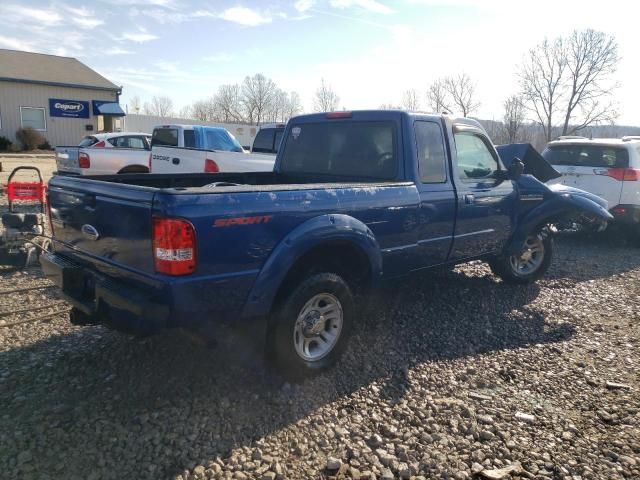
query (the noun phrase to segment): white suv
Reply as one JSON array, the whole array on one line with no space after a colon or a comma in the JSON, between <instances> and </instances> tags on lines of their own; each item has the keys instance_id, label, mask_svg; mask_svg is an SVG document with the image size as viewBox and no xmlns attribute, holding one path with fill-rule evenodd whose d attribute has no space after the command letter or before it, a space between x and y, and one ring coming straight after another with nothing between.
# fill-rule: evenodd
<instances>
[{"instance_id":1,"label":"white suv","mask_svg":"<svg viewBox=\"0 0 640 480\"><path fill-rule=\"evenodd\" d=\"M559 183L584 190L599 196L609 202L609 209L617 222L631 225L635 234L640 235L640 136L618 139L591 139L576 137L562 137L549 143L542 155L562 176L546 183Z\"/></svg>"}]
</instances>

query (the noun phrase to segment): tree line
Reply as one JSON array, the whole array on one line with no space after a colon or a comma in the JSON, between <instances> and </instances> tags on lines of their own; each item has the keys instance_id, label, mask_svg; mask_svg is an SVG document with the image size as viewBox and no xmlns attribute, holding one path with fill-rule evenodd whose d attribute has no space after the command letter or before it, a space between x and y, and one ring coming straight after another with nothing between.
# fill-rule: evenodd
<instances>
[{"instance_id":1,"label":"tree line","mask_svg":"<svg viewBox=\"0 0 640 480\"><path fill-rule=\"evenodd\" d=\"M139 97L133 97L128 106L132 112L162 117L176 116L211 122L260 124L270 122L286 122L290 118L301 113L303 109L300 96L296 91L287 92L278 87L273 80L257 72L252 76L247 76L242 83L220 85L211 97L196 101L176 112L171 98L167 96L154 96L150 101L142 103ZM328 83L322 80L314 96L314 107L316 111L332 111L338 108L339 97Z\"/></svg>"},{"instance_id":2,"label":"tree line","mask_svg":"<svg viewBox=\"0 0 640 480\"><path fill-rule=\"evenodd\" d=\"M511 143L527 141L537 144L545 143L559 135L575 134L595 125L612 124L618 115L614 99L616 86L614 75L620 60L617 42L613 36L592 29L588 29L551 39L545 39L527 52L516 71L519 81L517 90L505 98L499 120L484 121L495 143ZM242 83L221 85L211 97L199 100L175 113L170 97L160 96L142 104L137 96L131 100L131 110L157 116L179 116L205 121L259 124L267 122L284 122L303 111L300 95L294 91L287 92L278 87L274 81L260 73L245 77ZM384 104L378 108L438 112L454 112L463 116L473 116L481 105L474 80L464 72L435 79L421 92L417 89L408 89L402 93L400 105ZM319 112L339 109L340 97L323 77L313 96L313 109Z\"/></svg>"}]
</instances>

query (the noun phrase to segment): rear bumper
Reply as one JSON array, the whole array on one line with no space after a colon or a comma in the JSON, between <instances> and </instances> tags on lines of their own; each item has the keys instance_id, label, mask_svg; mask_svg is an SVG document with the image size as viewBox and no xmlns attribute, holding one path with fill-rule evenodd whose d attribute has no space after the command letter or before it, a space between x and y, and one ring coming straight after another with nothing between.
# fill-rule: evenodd
<instances>
[{"instance_id":1,"label":"rear bumper","mask_svg":"<svg viewBox=\"0 0 640 480\"><path fill-rule=\"evenodd\" d=\"M53 253L43 253L39 259L46 277L52 280L62 291L63 297L76 308L90 317L96 323L101 323L118 330L136 334L151 334L168 326L170 308L159 292L148 291L105 276L66 257Z\"/></svg>"},{"instance_id":2,"label":"rear bumper","mask_svg":"<svg viewBox=\"0 0 640 480\"><path fill-rule=\"evenodd\" d=\"M629 224L633 224L635 225L640 224L640 205L627 205L621 204L614 207L609 210L614 217L614 221L620 223Z\"/></svg>"}]
</instances>

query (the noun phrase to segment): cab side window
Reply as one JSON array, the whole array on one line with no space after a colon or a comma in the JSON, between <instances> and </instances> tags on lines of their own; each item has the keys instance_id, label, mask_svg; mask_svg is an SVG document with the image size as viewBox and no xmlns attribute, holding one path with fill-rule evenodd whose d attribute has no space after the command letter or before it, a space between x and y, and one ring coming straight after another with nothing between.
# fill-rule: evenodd
<instances>
[{"instance_id":1,"label":"cab side window","mask_svg":"<svg viewBox=\"0 0 640 480\"><path fill-rule=\"evenodd\" d=\"M441 183L446 182L447 177L446 172L446 159L443 140L442 129L438 123L426 121L416 121L414 126L418 159L418 165L420 177L422 183Z\"/></svg>"},{"instance_id":2,"label":"cab side window","mask_svg":"<svg viewBox=\"0 0 640 480\"><path fill-rule=\"evenodd\" d=\"M454 136L457 154L457 168L459 178L464 181L473 181L491 178L493 174L499 167L498 161L483 139L478 135L468 132L457 132Z\"/></svg>"}]
</instances>

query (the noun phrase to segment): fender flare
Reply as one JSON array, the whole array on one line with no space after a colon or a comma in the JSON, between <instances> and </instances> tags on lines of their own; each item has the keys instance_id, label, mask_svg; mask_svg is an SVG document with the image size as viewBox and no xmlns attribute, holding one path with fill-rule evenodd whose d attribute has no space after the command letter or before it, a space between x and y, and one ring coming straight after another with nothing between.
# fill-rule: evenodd
<instances>
[{"instance_id":1,"label":"fender flare","mask_svg":"<svg viewBox=\"0 0 640 480\"><path fill-rule=\"evenodd\" d=\"M605 221L613 220L613 217L605 208L586 197L567 193L563 193L552 198L544 202L532 210L522 219L507 245L505 252L508 256L520 252L529 233L534 229L542 224L547 222L552 219L563 215L580 211Z\"/></svg>"},{"instance_id":2,"label":"fender flare","mask_svg":"<svg viewBox=\"0 0 640 480\"><path fill-rule=\"evenodd\" d=\"M242 317L264 316L270 312L276 295L286 276L290 270L301 257L312 249L330 241L340 240L349 242L364 252L369 261L374 286L382 274L382 257L379 245L372 231L362 222L350 216L341 214L326 214L309 219L294 229L276 246L260 271L249 294L242 313Z\"/></svg>"}]
</instances>

